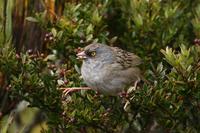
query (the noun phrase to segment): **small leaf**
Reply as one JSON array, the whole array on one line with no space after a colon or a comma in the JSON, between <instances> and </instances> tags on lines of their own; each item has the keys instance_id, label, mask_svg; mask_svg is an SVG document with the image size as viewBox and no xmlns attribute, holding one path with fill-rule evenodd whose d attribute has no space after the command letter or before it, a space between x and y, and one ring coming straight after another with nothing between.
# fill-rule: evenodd
<instances>
[{"instance_id":1,"label":"small leaf","mask_svg":"<svg viewBox=\"0 0 200 133\"><path fill-rule=\"evenodd\" d=\"M138 14L133 17L135 18L133 18L135 23L137 27L141 27L143 24L143 19L141 15L139 14Z\"/></svg>"},{"instance_id":2,"label":"small leaf","mask_svg":"<svg viewBox=\"0 0 200 133\"><path fill-rule=\"evenodd\" d=\"M56 56L53 54L51 54L47 56L44 60L45 61L52 60L50 61L56 60Z\"/></svg>"},{"instance_id":3,"label":"small leaf","mask_svg":"<svg viewBox=\"0 0 200 133\"><path fill-rule=\"evenodd\" d=\"M157 72L160 73L161 73L163 69L163 65L162 62L158 64L157 68Z\"/></svg>"},{"instance_id":4,"label":"small leaf","mask_svg":"<svg viewBox=\"0 0 200 133\"><path fill-rule=\"evenodd\" d=\"M52 28L51 31L54 37L57 35L57 32L55 28Z\"/></svg>"},{"instance_id":5,"label":"small leaf","mask_svg":"<svg viewBox=\"0 0 200 133\"><path fill-rule=\"evenodd\" d=\"M81 4L80 2L78 5L77 5L73 8L73 12L74 12L80 8Z\"/></svg>"},{"instance_id":6,"label":"small leaf","mask_svg":"<svg viewBox=\"0 0 200 133\"><path fill-rule=\"evenodd\" d=\"M63 31L59 31L57 34L58 39L61 39L63 34Z\"/></svg>"},{"instance_id":7,"label":"small leaf","mask_svg":"<svg viewBox=\"0 0 200 133\"><path fill-rule=\"evenodd\" d=\"M57 81L58 85L61 86L65 84L66 83L62 80L60 79L58 80Z\"/></svg>"},{"instance_id":8,"label":"small leaf","mask_svg":"<svg viewBox=\"0 0 200 133\"><path fill-rule=\"evenodd\" d=\"M91 24L90 23L86 30L86 34L88 35L88 34L92 33L93 29L93 25Z\"/></svg>"},{"instance_id":9,"label":"small leaf","mask_svg":"<svg viewBox=\"0 0 200 133\"><path fill-rule=\"evenodd\" d=\"M111 43L109 44L114 44L118 38L117 36L113 36L115 37L111 38L109 42Z\"/></svg>"},{"instance_id":10,"label":"small leaf","mask_svg":"<svg viewBox=\"0 0 200 133\"><path fill-rule=\"evenodd\" d=\"M93 103L93 99L91 95L87 95L87 99L92 103Z\"/></svg>"},{"instance_id":11,"label":"small leaf","mask_svg":"<svg viewBox=\"0 0 200 133\"><path fill-rule=\"evenodd\" d=\"M98 24L101 20L102 17L100 16L98 10L96 10L93 12L92 21L93 22L96 24Z\"/></svg>"},{"instance_id":12,"label":"small leaf","mask_svg":"<svg viewBox=\"0 0 200 133\"><path fill-rule=\"evenodd\" d=\"M38 22L38 20L36 18L32 17L28 17L25 19L31 22Z\"/></svg>"},{"instance_id":13,"label":"small leaf","mask_svg":"<svg viewBox=\"0 0 200 133\"><path fill-rule=\"evenodd\" d=\"M81 71L79 67L75 64L74 67L76 71L80 74L81 74Z\"/></svg>"},{"instance_id":14,"label":"small leaf","mask_svg":"<svg viewBox=\"0 0 200 133\"><path fill-rule=\"evenodd\" d=\"M92 40L93 36L91 33L90 36L89 34L86 38L86 41L88 41Z\"/></svg>"}]
</instances>

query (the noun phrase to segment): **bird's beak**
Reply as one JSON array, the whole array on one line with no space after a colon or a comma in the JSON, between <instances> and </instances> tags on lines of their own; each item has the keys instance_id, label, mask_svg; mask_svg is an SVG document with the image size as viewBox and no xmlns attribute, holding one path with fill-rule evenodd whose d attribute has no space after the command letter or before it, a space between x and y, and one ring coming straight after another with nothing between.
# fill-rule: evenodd
<instances>
[{"instance_id":1,"label":"bird's beak","mask_svg":"<svg viewBox=\"0 0 200 133\"><path fill-rule=\"evenodd\" d=\"M77 59L86 59L87 58L85 52L86 51L81 51L83 52L79 52L76 56L79 58Z\"/></svg>"}]
</instances>

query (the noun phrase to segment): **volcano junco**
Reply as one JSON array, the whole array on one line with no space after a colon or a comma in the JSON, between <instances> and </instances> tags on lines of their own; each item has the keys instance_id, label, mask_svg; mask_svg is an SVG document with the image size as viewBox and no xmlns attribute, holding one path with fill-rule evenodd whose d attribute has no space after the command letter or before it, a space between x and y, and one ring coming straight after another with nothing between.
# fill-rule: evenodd
<instances>
[{"instance_id":1,"label":"volcano junco","mask_svg":"<svg viewBox=\"0 0 200 133\"><path fill-rule=\"evenodd\" d=\"M77 54L79 58L83 59L83 63L81 69L81 73L84 80L87 85L87 86L104 94L111 95L116 95L132 84L141 79L141 76L140 69L137 67L142 63L141 58L134 54L121 49L116 47L113 47L99 43L94 43L85 47L83 51Z\"/></svg>"}]
</instances>

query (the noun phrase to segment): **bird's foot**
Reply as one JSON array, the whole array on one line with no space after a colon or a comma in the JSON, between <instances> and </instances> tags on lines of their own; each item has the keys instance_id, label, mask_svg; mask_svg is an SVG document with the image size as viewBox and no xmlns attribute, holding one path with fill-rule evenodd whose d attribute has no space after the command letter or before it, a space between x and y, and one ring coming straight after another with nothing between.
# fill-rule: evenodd
<instances>
[{"instance_id":1,"label":"bird's foot","mask_svg":"<svg viewBox=\"0 0 200 133\"><path fill-rule=\"evenodd\" d=\"M63 94L66 95L67 95L71 92L73 92L83 90L90 90L92 88L86 87L73 87L71 88L61 88L59 89L63 90Z\"/></svg>"}]
</instances>

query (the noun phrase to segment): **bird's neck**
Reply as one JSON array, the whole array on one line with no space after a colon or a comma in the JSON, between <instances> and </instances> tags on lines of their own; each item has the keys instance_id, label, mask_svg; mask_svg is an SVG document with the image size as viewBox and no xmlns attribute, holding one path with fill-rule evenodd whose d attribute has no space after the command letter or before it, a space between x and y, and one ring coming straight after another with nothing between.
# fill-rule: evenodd
<instances>
[{"instance_id":1,"label":"bird's neck","mask_svg":"<svg viewBox=\"0 0 200 133\"><path fill-rule=\"evenodd\" d=\"M101 68L103 64L103 62L95 61L86 60L83 62L86 66L87 64L87 67L94 68Z\"/></svg>"}]
</instances>

